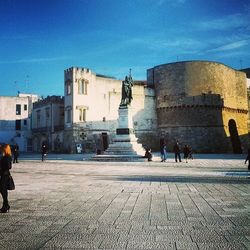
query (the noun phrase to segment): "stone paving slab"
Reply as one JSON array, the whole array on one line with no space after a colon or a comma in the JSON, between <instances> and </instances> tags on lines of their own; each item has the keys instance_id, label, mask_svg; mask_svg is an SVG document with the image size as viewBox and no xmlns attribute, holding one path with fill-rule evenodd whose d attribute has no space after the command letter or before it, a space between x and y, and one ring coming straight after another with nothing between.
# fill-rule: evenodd
<instances>
[{"instance_id":1,"label":"stone paving slab","mask_svg":"<svg viewBox=\"0 0 250 250\"><path fill-rule=\"evenodd\" d=\"M0 214L0 249L131 249L250 249L250 175L244 163L244 157L218 157L204 156L186 163L175 163L172 157L166 163L162 163L155 157L153 162L125 162L113 163L91 162L73 159L52 159L42 162L38 159L21 159L19 163L13 165L12 174L16 184L16 190L9 192L10 212L6 214Z\"/></svg>"}]
</instances>

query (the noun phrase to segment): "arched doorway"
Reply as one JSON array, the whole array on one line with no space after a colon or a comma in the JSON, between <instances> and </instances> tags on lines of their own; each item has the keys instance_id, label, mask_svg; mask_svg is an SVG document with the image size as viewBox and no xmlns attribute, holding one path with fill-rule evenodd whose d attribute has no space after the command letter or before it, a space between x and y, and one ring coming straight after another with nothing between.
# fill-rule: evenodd
<instances>
[{"instance_id":1,"label":"arched doorway","mask_svg":"<svg viewBox=\"0 0 250 250\"><path fill-rule=\"evenodd\" d=\"M231 119L230 119L228 124L229 128L230 137L232 145L233 151L233 153L242 153L241 144L239 137L237 128L235 120Z\"/></svg>"}]
</instances>

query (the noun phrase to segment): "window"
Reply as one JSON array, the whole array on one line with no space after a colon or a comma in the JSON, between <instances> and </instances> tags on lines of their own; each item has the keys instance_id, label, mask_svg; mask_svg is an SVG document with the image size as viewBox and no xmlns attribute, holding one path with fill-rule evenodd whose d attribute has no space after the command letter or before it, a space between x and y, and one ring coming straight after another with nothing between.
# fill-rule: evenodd
<instances>
[{"instance_id":1,"label":"window","mask_svg":"<svg viewBox=\"0 0 250 250\"><path fill-rule=\"evenodd\" d=\"M27 120L26 119L24 120L23 121L24 126L27 126Z\"/></svg>"},{"instance_id":2,"label":"window","mask_svg":"<svg viewBox=\"0 0 250 250\"><path fill-rule=\"evenodd\" d=\"M37 112L37 128L40 127L41 117L41 112L39 109Z\"/></svg>"},{"instance_id":3,"label":"window","mask_svg":"<svg viewBox=\"0 0 250 250\"><path fill-rule=\"evenodd\" d=\"M24 109L26 112L27 108L27 104L24 104Z\"/></svg>"},{"instance_id":4,"label":"window","mask_svg":"<svg viewBox=\"0 0 250 250\"><path fill-rule=\"evenodd\" d=\"M79 121L84 122L86 121L86 109L82 108L80 108L79 111Z\"/></svg>"},{"instance_id":5,"label":"window","mask_svg":"<svg viewBox=\"0 0 250 250\"><path fill-rule=\"evenodd\" d=\"M67 80L65 85L66 89L65 88L66 95L70 95L71 93L71 81L69 80Z\"/></svg>"},{"instance_id":6,"label":"window","mask_svg":"<svg viewBox=\"0 0 250 250\"><path fill-rule=\"evenodd\" d=\"M59 124L63 124L64 122L64 107L60 107L59 110L60 114L59 117L60 121L59 119Z\"/></svg>"},{"instance_id":7,"label":"window","mask_svg":"<svg viewBox=\"0 0 250 250\"><path fill-rule=\"evenodd\" d=\"M81 122L85 122L86 120L86 113L88 109L88 108L87 106L79 105L81 106L76 106L76 110L78 113L78 121Z\"/></svg>"},{"instance_id":8,"label":"window","mask_svg":"<svg viewBox=\"0 0 250 250\"><path fill-rule=\"evenodd\" d=\"M45 111L46 123L46 127L50 126L49 125L50 119L50 108L46 108Z\"/></svg>"},{"instance_id":9,"label":"window","mask_svg":"<svg viewBox=\"0 0 250 250\"><path fill-rule=\"evenodd\" d=\"M16 130L21 130L21 120L16 120L15 127Z\"/></svg>"},{"instance_id":10,"label":"window","mask_svg":"<svg viewBox=\"0 0 250 250\"><path fill-rule=\"evenodd\" d=\"M66 122L69 123L71 123L71 111L69 108L67 111L67 117L65 118L67 118Z\"/></svg>"},{"instance_id":11,"label":"window","mask_svg":"<svg viewBox=\"0 0 250 250\"><path fill-rule=\"evenodd\" d=\"M45 112L46 114L46 119L49 119L50 117L50 108L46 108Z\"/></svg>"},{"instance_id":12,"label":"window","mask_svg":"<svg viewBox=\"0 0 250 250\"><path fill-rule=\"evenodd\" d=\"M16 104L16 115L21 115L21 105L20 104Z\"/></svg>"},{"instance_id":13,"label":"window","mask_svg":"<svg viewBox=\"0 0 250 250\"><path fill-rule=\"evenodd\" d=\"M82 94L87 95L87 89L88 81L84 79L83 79L79 81L78 84L78 94Z\"/></svg>"},{"instance_id":14,"label":"window","mask_svg":"<svg viewBox=\"0 0 250 250\"><path fill-rule=\"evenodd\" d=\"M59 108L60 116L64 117L64 107L61 107Z\"/></svg>"}]
</instances>

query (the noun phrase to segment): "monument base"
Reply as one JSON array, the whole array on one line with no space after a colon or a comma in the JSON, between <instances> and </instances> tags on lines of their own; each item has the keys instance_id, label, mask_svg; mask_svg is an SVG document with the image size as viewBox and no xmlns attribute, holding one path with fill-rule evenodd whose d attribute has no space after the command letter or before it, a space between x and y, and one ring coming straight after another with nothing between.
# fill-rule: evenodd
<instances>
[{"instance_id":1,"label":"monument base","mask_svg":"<svg viewBox=\"0 0 250 250\"><path fill-rule=\"evenodd\" d=\"M145 154L145 150L142 145L137 142L137 139L134 133L132 117L131 110L129 107L120 107L119 112L118 127L116 131L116 136L113 141L109 146L107 150L101 155L97 155L93 157L93 160L121 161L132 161L145 160L144 156Z\"/></svg>"},{"instance_id":2,"label":"monument base","mask_svg":"<svg viewBox=\"0 0 250 250\"><path fill-rule=\"evenodd\" d=\"M130 134L128 135L116 135L116 138L115 138L113 143L109 145L108 149L105 152L105 154L114 155L127 155L140 156L144 156L145 152L145 151L142 145L137 142L137 139L134 134Z\"/></svg>"}]
</instances>

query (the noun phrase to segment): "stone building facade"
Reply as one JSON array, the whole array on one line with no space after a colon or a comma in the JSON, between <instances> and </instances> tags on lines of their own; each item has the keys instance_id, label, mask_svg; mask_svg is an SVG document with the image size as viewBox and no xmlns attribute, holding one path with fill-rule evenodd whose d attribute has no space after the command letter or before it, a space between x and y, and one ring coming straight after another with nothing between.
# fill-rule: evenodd
<instances>
[{"instance_id":1,"label":"stone building facade","mask_svg":"<svg viewBox=\"0 0 250 250\"><path fill-rule=\"evenodd\" d=\"M250 118L249 111L250 103L249 78L246 72L238 71L220 63L205 61L189 61L172 63L156 66L147 70L147 81L134 81L133 92L133 99L131 105L134 130L139 143L149 147L154 151L159 150L159 138L163 136L166 138L168 151L172 151L174 142L178 139L182 147L186 144L190 145L195 152L228 153L238 153L245 152L249 145L250 137ZM50 150L70 153L81 152L103 152L113 140L118 126L118 110L121 99L121 91L122 81L111 77L99 75L87 68L74 67L64 70L64 97L51 97L41 100L34 105L32 116L33 150L39 152L41 143L45 141L49 146Z\"/></svg>"},{"instance_id":2,"label":"stone building facade","mask_svg":"<svg viewBox=\"0 0 250 250\"><path fill-rule=\"evenodd\" d=\"M66 152L75 152L77 146L81 145L83 152L94 151L104 151L112 141L116 132L118 115L118 110L121 99L121 91L122 81L109 77L97 74L86 68L72 67L64 71L64 81L65 99L64 106L65 112L64 129L64 146ZM141 143L145 145L151 144L153 148L156 146L155 140L157 136L157 119L155 111L155 96L153 88L147 86L145 81L135 81L133 88L133 100L131 106L132 110L133 122L136 135Z\"/></svg>"},{"instance_id":3,"label":"stone building facade","mask_svg":"<svg viewBox=\"0 0 250 250\"><path fill-rule=\"evenodd\" d=\"M20 93L16 96L0 96L0 143L8 143L12 145L18 144L19 150L25 152L32 151L32 145L31 122L31 115L33 103L38 99L38 95L28 94L24 94Z\"/></svg>"},{"instance_id":4,"label":"stone building facade","mask_svg":"<svg viewBox=\"0 0 250 250\"><path fill-rule=\"evenodd\" d=\"M63 145L64 123L64 97L58 96L48 96L47 98L38 100L33 106L32 117L32 133L33 137L32 144L33 150L36 152L40 152L40 150L42 143L46 144L49 150L56 152L63 152Z\"/></svg>"},{"instance_id":5,"label":"stone building facade","mask_svg":"<svg viewBox=\"0 0 250 250\"><path fill-rule=\"evenodd\" d=\"M166 137L168 144L168 148L171 149L175 140L179 140L182 145L189 144L196 152L216 152L214 153L231 152L240 153L248 147L249 140L247 123L248 117L248 111L246 79L246 74L219 63L204 61L190 61L173 63L156 66L147 71L147 85L155 87L156 103L156 109L159 133Z\"/></svg>"}]
</instances>

